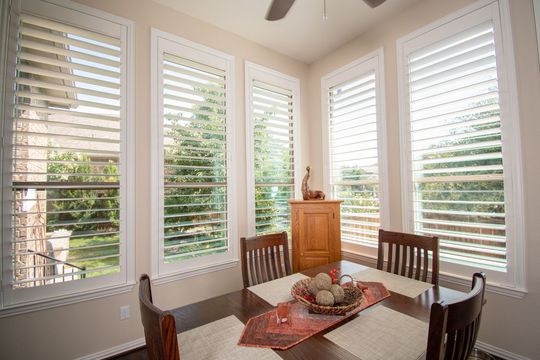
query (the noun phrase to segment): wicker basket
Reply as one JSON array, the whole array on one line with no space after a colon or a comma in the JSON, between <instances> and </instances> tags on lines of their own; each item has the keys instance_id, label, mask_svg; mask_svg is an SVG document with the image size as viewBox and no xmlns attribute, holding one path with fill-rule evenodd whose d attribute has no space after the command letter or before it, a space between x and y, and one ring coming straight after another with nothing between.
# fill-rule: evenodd
<instances>
[{"instance_id":1,"label":"wicker basket","mask_svg":"<svg viewBox=\"0 0 540 360\"><path fill-rule=\"evenodd\" d=\"M335 306L322 306L304 299L304 295L309 293L308 286L311 280L309 277L308 279L304 279L297 282L292 286L291 293L294 298L300 303L307 307L311 311L315 313L331 315L343 315L359 306L361 304L363 293L361 289L354 285L354 281L343 286L345 297L344 301ZM342 278L346 276L351 278L350 275L343 275Z\"/></svg>"}]
</instances>

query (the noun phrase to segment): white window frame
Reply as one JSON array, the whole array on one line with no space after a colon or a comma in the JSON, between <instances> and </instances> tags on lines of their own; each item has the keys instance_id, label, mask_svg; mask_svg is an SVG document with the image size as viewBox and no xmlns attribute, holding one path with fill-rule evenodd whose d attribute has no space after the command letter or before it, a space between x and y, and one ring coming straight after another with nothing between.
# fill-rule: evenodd
<instances>
[{"instance_id":1,"label":"white window frame","mask_svg":"<svg viewBox=\"0 0 540 360\"><path fill-rule=\"evenodd\" d=\"M324 172L323 183L324 189L329 198L333 198L331 179L331 175L329 131L329 115L328 108L329 98L328 93L330 88L336 85L362 75L370 71L374 71L376 80L376 116L377 120L379 180L380 222L380 227L386 229L389 227L389 195L387 143L385 92L384 65L384 51L382 47L326 75L321 78L322 120L323 144L323 162ZM342 240L346 247L360 247L362 254L370 256L377 257L377 245L370 246Z\"/></svg>"},{"instance_id":2,"label":"white window frame","mask_svg":"<svg viewBox=\"0 0 540 360\"><path fill-rule=\"evenodd\" d=\"M236 181L237 174L235 162L236 149L235 138L236 129L235 118L235 60L233 56L178 36L153 28L151 32L151 170L152 177L151 204L152 215L151 226L151 276L154 283L159 284L237 266L239 259L237 228ZM172 54L208 65L224 69L226 73L226 107L227 171L228 251L223 253L199 257L167 264L163 260L163 218L164 214L163 205L164 197L163 174L163 110L162 70L164 49Z\"/></svg>"},{"instance_id":3,"label":"white window frame","mask_svg":"<svg viewBox=\"0 0 540 360\"><path fill-rule=\"evenodd\" d=\"M134 215L134 126L134 23L129 20L67 0L13 0L11 6L3 7L3 11L10 10L18 14L22 11L27 13L80 27L96 28L103 32L108 32L108 26L123 27L121 38L123 45L122 61L124 68L121 79L124 97L121 103L121 128L123 129L121 139L121 166L120 195L123 200L120 204L120 272L108 280L99 277L15 290L4 290L10 280L10 270L1 262L2 269L0 277L2 284L0 300L0 318L79 302L131 291L135 284ZM3 163L2 168L2 219L9 222L10 210L4 205L9 198L5 193L10 180L5 179L6 169L11 170L11 164ZM3 103L5 119L12 119L12 104ZM2 241L1 255L9 253L11 249L11 243ZM0 101L4 102L9 90L7 86L1 89L2 97ZM1 66L3 74L7 74L7 66L4 56ZM11 238L5 227L2 232L2 240Z\"/></svg>"},{"instance_id":4,"label":"white window frame","mask_svg":"<svg viewBox=\"0 0 540 360\"><path fill-rule=\"evenodd\" d=\"M503 136L503 151L507 249L508 270L507 274L468 266L441 262L441 279L460 284L469 284L472 273L481 270L487 273L488 289L494 292L520 298L526 293L525 284L525 260L524 251L525 247L523 207L521 146L515 65L508 0L481 0L397 40L399 105L401 159L402 222L404 232L414 232L411 199L411 190L413 185L411 176L409 107L408 98L407 65L406 54L419 47L435 42L442 36L449 36L452 32L446 31L445 24L463 29L469 23L479 23L478 16L484 20L493 19L494 26L501 118L501 129ZM418 36L423 36L430 41L421 41Z\"/></svg>"},{"instance_id":5,"label":"white window frame","mask_svg":"<svg viewBox=\"0 0 540 360\"><path fill-rule=\"evenodd\" d=\"M300 168L301 161L300 154L301 145L300 125L301 121L300 106L300 83L299 79L249 61L245 61L245 94L246 128L246 154L247 186L248 236L254 236L256 231L255 190L254 153L253 124L253 92L252 81L256 80L276 86L285 89L291 90L293 95L293 125L294 177L294 194L297 198L301 196L301 190L302 172Z\"/></svg>"}]
</instances>

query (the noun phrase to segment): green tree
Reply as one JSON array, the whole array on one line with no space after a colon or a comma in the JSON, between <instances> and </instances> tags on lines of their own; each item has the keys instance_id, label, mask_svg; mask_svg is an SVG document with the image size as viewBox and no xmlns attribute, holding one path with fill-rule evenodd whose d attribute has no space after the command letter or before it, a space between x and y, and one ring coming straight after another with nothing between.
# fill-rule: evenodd
<instances>
[{"instance_id":1,"label":"green tree","mask_svg":"<svg viewBox=\"0 0 540 360\"><path fill-rule=\"evenodd\" d=\"M419 214L425 222L422 227L427 230L460 233L461 236L446 235L440 238L448 242L476 244L476 248L489 249L505 249L505 243L494 239L490 240L490 236L505 237L504 229L497 229L496 225L504 225L504 180L491 179L478 180L474 177L488 175L493 176L502 175L502 145L482 146L473 146L476 144L501 142L501 133L476 137L477 132L500 128L499 111L490 110L454 119L457 130L453 132L457 138L438 142L430 146L429 151L421 157L422 165L419 170L423 172L423 181L416 184L416 197ZM496 99L472 104L473 108L497 103ZM466 250L460 249L458 253L468 253L483 257L483 251ZM442 252L452 253L456 251L443 247ZM496 256L503 262L505 258L504 252ZM475 239L473 235L483 235L484 239ZM474 238L465 238L464 234L469 234ZM473 145L461 149L461 145ZM457 148L457 150L443 150L447 148ZM465 133L471 136L460 136ZM470 121L474 125L466 125Z\"/></svg>"},{"instance_id":2,"label":"green tree","mask_svg":"<svg viewBox=\"0 0 540 360\"><path fill-rule=\"evenodd\" d=\"M185 116L181 113L173 115L166 115L167 135L173 141L173 146L166 147L164 154L165 208L165 255L180 259L198 256L197 251L210 251L205 254L224 251L227 235L226 226L227 213L226 162L226 132L224 100L220 100L219 93L201 88L196 88L197 92L205 94L205 105L198 105L194 107L191 118Z\"/></svg>"},{"instance_id":3,"label":"green tree","mask_svg":"<svg viewBox=\"0 0 540 360\"><path fill-rule=\"evenodd\" d=\"M48 183L57 185L57 187L47 189L47 232L53 232L57 230L66 230L71 231L67 262L85 270L103 269L87 273L86 277L98 276L118 271L119 261L119 195L118 168L115 160L92 160L88 155L72 152L50 152L47 161ZM76 185L100 184L94 188ZM102 187L109 184L111 187Z\"/></svg>"}]
</instances>

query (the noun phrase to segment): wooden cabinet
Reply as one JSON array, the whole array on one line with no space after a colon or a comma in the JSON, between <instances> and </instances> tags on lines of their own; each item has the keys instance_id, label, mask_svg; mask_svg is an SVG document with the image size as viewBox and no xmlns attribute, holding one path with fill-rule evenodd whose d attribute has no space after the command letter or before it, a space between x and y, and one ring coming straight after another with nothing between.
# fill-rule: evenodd
<instances>
[{"instance_id":1,"label":"wooden cabinet","mask_svg":"<svg viewBox=\"0 0 540 360\"><path fill-rule=\"evenodd\" d=\"M293 272L297 272L309 268L336 261L341 260L340 212L340 205L342 201L334 200L312 200L306 201L294 200L290 200L291 208L292 244Z\"/></svg>"}]
</instances>

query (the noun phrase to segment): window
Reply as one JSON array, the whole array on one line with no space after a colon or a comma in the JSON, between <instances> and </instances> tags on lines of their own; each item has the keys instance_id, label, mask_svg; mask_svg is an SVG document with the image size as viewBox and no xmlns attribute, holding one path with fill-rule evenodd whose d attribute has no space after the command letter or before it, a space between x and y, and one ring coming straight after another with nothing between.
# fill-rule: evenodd
<instances>
[{"instance_id":1,"label":"window","mask_svg":"<svg viewBox=\"0 0 540 360\"><path fill-rule=\"evenodd\" d=\"M511 152L513 137L512 132L518 121L516 113L512 112L507 98L509 85L506 77L512 70L504 65L498 2L468 12L432 30L427 30L402 42L402 64L405 75L403 85L404 89L402 122L405 174L404 195L406 230L425 235L439 236L443 272L468 275L473 271L480 269L490 272L489 278L494 282L515 284L515 247L518 236L515 231L516 195L510 184L517 179L512 165L517 161L516 154Z\"/></svg>"},{"instance_id":2,"label":"window","mask_svg":"<svg viewBox=\"0 0 540 360\"><path fill-rule=\"evenodd\" d=\"M128 141L127 47L128 25L88 14L92 9L84 8L85 12L36 1L24 1L21 9L16 1L10 17L18 19L12 29L14 67L8 70L14 77L5 101L6 106L12 109L12 117L6 119L3 125L6 136L3 146L4 161L3 182L4 194L3 239L4 243L3 302L5 307L125 284L133 277L129 256L132 250L127 241L128 229L129 174Z\"/></svg>"},{"instance_id":3,"label":"window","mask_svg":"<svg viewBox=\"0 0 540 360\"><path fill-rule=\"evenodd\" d=\"M384 98L382 77L383 59L382 50L352 63L322 78L323 113L326 147L325 189L331 198L344 201L341 207L341 241L376 247L379 227L385 224L387 214L385 201L386 187L384 144L384 120L382 99Z\"/></svg>"},{"instance_id":4,"label":"window","mask_svg":"<svg viewBox=\"0 0 540 360\"><path fill-rule=\"evenodd\" d=\"M155 173L154 202L158 219L154 232L154 277L172 276L228 264L234 264L237 260L237 253L232 192L234 168L231 160L233 140L233 78L234 58L230 56L194 43L153 29L152 36L154 54L152 68L154 72L153 84L157 90L151 93L157 97L154 102Z\"/></svg>"},{"instance_id":5,"label":"window","mask_svg":"<svg viewBox=\"0 0 540 360\"><path fill-rule=\"evenodd\" d=\"M249 229L251 236L284 231L290 232L290 209L288 200L295 198L298 193L299 159L299 137L298 133L299 113L299 80L255 64L246 62L246 110L247 122L248 176L249 186L248 195Z\"/></svg>"}]
</instances>

